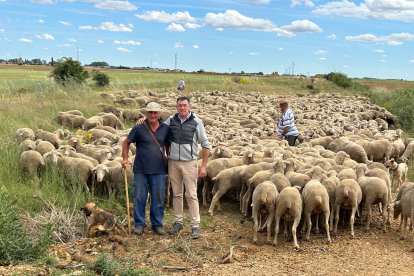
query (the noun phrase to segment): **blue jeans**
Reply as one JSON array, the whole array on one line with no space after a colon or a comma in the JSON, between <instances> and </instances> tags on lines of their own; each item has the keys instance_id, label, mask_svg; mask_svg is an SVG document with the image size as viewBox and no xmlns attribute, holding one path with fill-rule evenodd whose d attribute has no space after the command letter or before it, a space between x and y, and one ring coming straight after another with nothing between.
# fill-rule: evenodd
<instances>
[{"instance_id":1,"label":"blue jeans","mask_svg":"<svg viewBox=\"0 0 414 276\"><path fill-rule=\"evenodd\" d=\"M139 227L142 228L146 227L145 220L145 209L147 200L148 190L148 186L150 193L151 198L150 213L151 228L163 227L162 221L164 216L164 202L166 186L165 185L166 174L152 174L134 173L133 190L133 199L135 227Z\"/></svg>"}]
</instances>

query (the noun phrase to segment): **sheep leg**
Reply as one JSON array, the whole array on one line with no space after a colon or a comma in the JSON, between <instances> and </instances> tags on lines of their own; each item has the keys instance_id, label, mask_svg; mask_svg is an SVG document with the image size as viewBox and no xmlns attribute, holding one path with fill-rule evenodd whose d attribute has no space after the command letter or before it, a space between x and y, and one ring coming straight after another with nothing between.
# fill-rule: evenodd
<instances>
[{"instance_id":1,"label":"sheep leg","mask_svg":"<svg viewBox=\"0 0 414 276\"><path fill-rule=\"evenodd\" d=\"M253 239L253 243L257 243L258 242L257 240L258 224L258 209L256 205L257 204L254 204L252 212L253 217L254 221L254 230Z\"/></svg>"},{"instance_id":2,"label":"sheep leg","mask_svg":"<svg viewBox=\"0 0 414 276\"><path fill-rule=\"evenodd\" d=\"M206 207L207 205L207 191L209 183L208 179L209 178L205 176L204 178L203 176L204 183L202 191L203 201L203 207Z\"/></svg>"},{"instance_id":3,"label":"sheep leg","mask_svg":"<svg viewBox=\"0 0 414 276\"><path fill-rule=\"evenodd\" d=\"M262 225L262 229L261 227L259 231L263 231L264 229L268 224L269 220L269 216L267 216L266 220L263 226Z\"/></svg>"},{"instance_id":4,"label":"sheep leg","mask_svg":"<svg viewBox=\"0 0 414 276\"><path fill-rule=\"evenodd\" d=\"M365 226L364 231L368 231L369 229L370 223L372 219L372 204L370 203L366 203L367 215L367 221Z\"/></svg>"},{"instance_id":5,"label":"sheep leg","mask_svg":"<svg viewBox=\"0 0 414 276\"><path fill-rule=\"evenodd\" d=\"M275 211L275 206L274 201L272 205L268 207L269 215L266 221L267 223L267 243L270 244L272 243L271 238L271 226L273 222Z\"/></svg>"},{"instance_id":6,"label":"sheep leg","mask_svg":"<svg viewBox=\"0 0 414 276\"><path fill-rule=\"evenodd\" d=\"M385 213L386 208L387 209L387 213L389 213L388 208L388 206L386 200L383 200L382 205L383 203L384 209L383 220L382 224L383 222L383 232L386 233L387 231L386 220L387 222L387 217Z\"/></svg>"},{"instance_id":7,"label":"sheep leg","mask_svg":"<svg viewBox=\"0 0 414 276\"><path fill-rule=\"evenodd\" d=\"M244 205L244 213L243 213L247 218L248 214L249 204L253 188L251 184L250 186L249 184L248 189L244 197L245 202Z\"/></svg>"},{"instance_id":8,"label":"sheep leg","mask_svg":"<svg viewBox=\"0 0 414 276\"><path fill-rule=\"evenodd\" d=\"M331 243L330 233L329 230L330 232L330 227L328 223L328 222L330 215L329 209L328 209L324 212L325 218L325 228L327 235L327 243Z\"/></svg>"},{"instance_id":9,"label":"sheep leg","mask_svg":"<svg viewBox=\"0 0 414 276\"><path fill-rule=\"evenodd\" d=\"M287 238L288 238L288 224L289 222L285 220L284 221L284 237Z\"/></svg>"},{"instance_id":10,"label":"sheep leg","mask_svg":"<svg viewBox=\"0 0 414 276\"><path fill-rule=\"evenodd\" d=\"M333 225L334 209L334 205L331 205L330 218L330 229L328 230L333 231Z\"/></svg>"},{"instance_id":11,"label":"sheep leg","mask_svg":"<svg viewBox=\"0 0 414 276\"><path fill-rule=\"evenodd\" d=\"M307 230L305 240L308 241L310 240L310 231L312 226L311 217L311 212L307 212L309 213L305 214L305 218L307 226ZM292 232L293 234L293 231Z\"/></svg>"},{"instance_id":12,"label":"sheep leg","mask_svg":"<svg viewBox=\"0 0 414 276\"><path fill-rule=\"evenodd\" d=\"M298 243L297 242L296 229L300 222L300 216L296 216L294 220L293 226L292 229L292 233L294 241L294 245L297 250L299 247Z\"/></svg>"},{"instance_id":13,"label":"sheep leg","mask_svg":"<svg viewBox=\"0 0 414 276\"><path fill-rule=\"evenodd\" d=\"M392 189L395 189L394 185L393 182L394 184L394 179L396 175L395 174L394 172L393 172L391 180L391 185Z\"/></svg>"},{"instance_id":14,"label":"sheep leg","mask_svg":"<svg viewBox=\"0 0 414 276\"><path fill-rule=\"evenodd\" d=\"M335 221L334 234L337 234L337 228L339 220L339 214L340 204L335 204Z\"/></svg>"},{"instance_id":15,"label":"sheep leg","mask_svg":"<svg viewBox=\"0 0 414 276\"><path fill-rule=\"evenodd\" d=\"M90 191L87 184L87 181L83 181L82 183L84 187L84 189L88 197L90 196Z\"/></svg>"},{"instance_id":16,"label":"sheep leg","mask_svg":"<svg viewBox=\"0 0 414 276\"><path fill-rule=\"evenodd\" d=\"M246 183L244 179L242 179L242 186L240 194L240 210L242 213L244 209L243 206L244 208L244 203L243 198L247 188L246 185Z\"/></svg>"},{"instance_id":17,"label":"sheep leg","mask_svg":"<svg viewBox=\"0 0 414 276\"><path fill-rule=\"evenodd\" d=\"M355 215L357 207L358 206L353 206L352 208L350 220L351 231L351 235L353 239L355 237L354 230Z\"/></svg>"},{"instance_id":18,"label":"sheep leg","mask_svg":"<svg viewBox=\"0 0 414 276\"><path fill-rule=\"evenodd\" d=\"M275 219L275 235L272 245L275 245L273 246L277 245L277 238L279 231L280 215L276 214Z\"/></svg>"},{"instance_id":19,"label":"sheep leg","mask_svg":"<svg viewBox=\"0 0 414 276\"><path fill-rule=\"evenodd\" d=\"M219 189L215 195L214 196L211 202L211 204L208 212L210 216L213 216L213 211L216 204L219 203L219 199L223 196L226 191Z\"/></svg>"},{"instance_id":20,"label":"sheep leg","mask_svg":"<svg viewBox=\"0 0 414 276\"><path fill-rule=\"evenodd\" d=\"M319 226L318 228L319 220L319 212L316 216L315 229L314 230L316 234L319 234Z\"/></svg>"},{"instance_id":21,"label":"sheep leg","mask_svg":"<svg viewBox=\"0 0 414 276\"><path fill-rule=\"evenodd\" d=\"M407 216L403 213L401 214L402 218L401 217L402 221L403 225L404 223L401 235L401 238L399 239L403 240L406 239L406 234L407 220Z\"/></svg>"}]
</instances>

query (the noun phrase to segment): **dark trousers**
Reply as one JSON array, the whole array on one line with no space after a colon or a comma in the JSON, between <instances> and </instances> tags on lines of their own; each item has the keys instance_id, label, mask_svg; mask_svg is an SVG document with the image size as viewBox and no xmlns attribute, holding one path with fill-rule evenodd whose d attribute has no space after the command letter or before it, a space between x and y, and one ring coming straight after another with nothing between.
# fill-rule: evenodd
<instances>
[{"instance_id":1,"label":"dark trousers","mask_svg":"<svg viewBox=\"0 0 414 276\"><path fill-rule=\"evenodd\" d=\"M297 136L287 135L288 136L284 136L285 140L287 140L289 145L290 146L294 146L295 142L297 138Z\"/></svg>"}]
</instances>

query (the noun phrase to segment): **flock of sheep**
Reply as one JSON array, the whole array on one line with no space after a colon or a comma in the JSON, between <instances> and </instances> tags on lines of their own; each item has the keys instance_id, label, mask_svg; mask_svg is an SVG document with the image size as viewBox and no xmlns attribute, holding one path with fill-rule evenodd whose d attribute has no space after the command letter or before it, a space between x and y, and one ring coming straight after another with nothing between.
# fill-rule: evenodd
<instances>
[{"instance_id":1,"label":"flock of sheep","mask_svg":"<svg viewBox=\"0 0 414 276\"><path fill-rule=\"evenodd\" d=\"M213 195L208 213L212 216L215 207L221 210L219 200L224 194L239 200L242 215L254 217L253 242L257 242L257 230L267 228L267 242L276 245L280 219L284 220L284 236L288 236L288 223L294 239L294 247L299 248L296 236L296 229L302 219L306 239L310 239L310 231L313 226L311 216L315 217L314 230L319 233L319 216L326 231L327 242L331 242L330 231L336 232L341 210L348 210L350 214L351 235L354 236L354 222L356 213L360 215L362 204L367 208L367 219L364 229L368 231L372 216L372 205L379 204L382 216L382 228L385 233L390 222L390 205L394 207L394 219L401 215L402 238L406 238L407 218L414 219L414 183L407 182L407 162L414 154L414 139L401 139L402 130L389 130L387 126L396 124L397 118L386 110L370 103L368 99L358 96L342 96L338 94L296 95L283 96L262 94L258 92L197 92L190 93L192 109L203 121L212 149L207 165L206 176L198 180L202 190L203 207ZM36 176L39 169L45 166L61 166L70 180L81 182L87 194L93 193L95 180L106 188L110 196L117 193L124 185L124 175L121 165L122 144L131 129L124 129L124 122L133 122L144 117L145 108L139 108L150 102L158 102L163 108L160 119L165 120L175 112L175 100L179 95L173 93L159 94L150 92L144 93L126 91L113 94L101 93L102 98L108 104L98 104L102 112L90 118L85 118L81 112L76 110L59 112L58 119L63 128L52 132L23 128L16 130L15 139L20 145L21 153L20 164L22 170ZM278 101L282 98L287 99L295 117L295 122L300 134L294 147L289 147L286 141L280 141L277 137L277 125L279 116ZM391 202L391 188L399 189L397 197ZM132 164L135 156L135 147L131 145L129 155ZM271 240L271 228L275 219L275 238ZM128 183L132 183L133 173L128 169ZM86 132L71 132L64 128L81 129ZM169 205L169 184L167 180L167 205ZM89 139L85 145L85 133ZM398 181L394 186L394 175Z\"/></svg>"}]
</instances>

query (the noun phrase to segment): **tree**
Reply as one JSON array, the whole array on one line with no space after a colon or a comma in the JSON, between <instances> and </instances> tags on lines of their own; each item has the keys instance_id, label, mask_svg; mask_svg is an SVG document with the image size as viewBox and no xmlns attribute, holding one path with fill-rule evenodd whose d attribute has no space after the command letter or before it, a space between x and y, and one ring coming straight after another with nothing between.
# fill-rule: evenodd
<instances>
[{"instance_id":1,"label":"tree","mask_svg":"<svg viewBox=\"0 0 414 276\"><path fill-rule=\"evenodd\" d=\"M51 66L54 67L54 60L52 56L51 61Z\"/></svg>"},{"instance_id":2,"label":"tree","mask_svg":"<svg viewBox=\"0 0 414 276\"><path fill-rule=\"evenodd\" d=\"M64 85L71 81L78 83L84 83L89 76L88 71L84 70L83 66L77 61L75 61L71 58L62 58L59 63L56 64L50 76L54 78L55 81Z\"/></svg>"},{"instance_id":3,"label":"tree","mask_svg":"<svg viewBox=\"0 0 414 276\"><path fill-rule=\"evenodd\" d=\"M98 66L96 67L101 66L108 66L110 65L106 62L102 61L103 62L94 62L90 63L89 67L90 66Z\"/></svg>"},{"instance_id":4,"label":"tree","mask_svg":"<svg viewBox=\"0 0 414 276\"><path fill-rule=\"evenodd\" d=\"M92 78L96 83L97 86L103 87L109 85L110 81L110 79L108 75L99 71L100 70L93 70L92 73L93 77Z\"/></svg>"}]
</instances>

